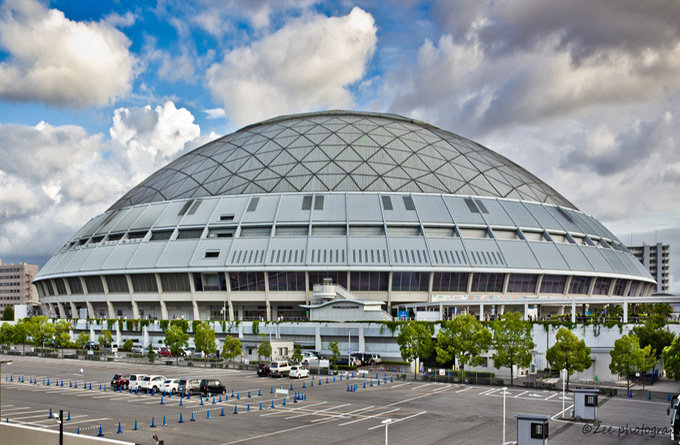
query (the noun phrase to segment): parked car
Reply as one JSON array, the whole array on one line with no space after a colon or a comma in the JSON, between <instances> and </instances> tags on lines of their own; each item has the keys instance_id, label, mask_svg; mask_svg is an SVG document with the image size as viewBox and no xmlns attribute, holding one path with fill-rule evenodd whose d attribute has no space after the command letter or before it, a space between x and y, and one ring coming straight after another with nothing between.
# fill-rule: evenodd
<instances>
[{"instance_id":1,"label":"parked car","mask_svg":"<svg viewBox=\"0 0 680 445\"><path fill-rule=\"evenodd\" d=\"M99 346L96 342L92 341L88 341L85 346L85 349L94 351L95 350L99 350Z\"/></svg>"},{"instance_id":2,"label":"parked car","mask_svg":"<svg viewBox=\"0 0 680 445\"><path fill-rule=\"evenodd\" d=\"M381 359L380 354L372 354L372 364L377 364L381 363Z\"/></svg>"},{"instance_id":3,"label":"parked car","mask_svg":"<svg viewBox=\"0 0 680 445\"><path fill-rule=\"evenodd\" d=\"M151 393L159 391L162 384L166 379L164 376L158 375L152 375L150 376L146 376L142 381L139 388L140 390L144 390L148 389Z\"/></svg>"},{"instance_id":4,"label":"parked car","mask_svg":"<svg viewBox=\"0 0 680 445\"><path fill-rule=\"evenodd\" d=\"M360 361L352 357L351 359L346 356L337 359L333 364L343 366L358 366L360 363Z\"/></svg>"},{"instance_id":5,"label":"parked car","mask_svg":"<svg viewBox=\"0 0 680 445\"><path fill-rule=\"evenodd\" d=\"M309 377L309 369L301 365L294 365L290 367L289 377L292 378L298 378L298 379L302 378Z\"/></svg>"},{"instance_id":6,"label":"parked car","mask_svg":"<svg viewBox=\"0 0 680 445\"><path fill-rule=\"evenodd\" d=\"M130 352L138 354L142 354L146 351L143 350L145 349L138 345L133 345Z\"/></svg>"},{"instance_id":7,"label":"parked car","mask_svg":"<svg viewBox=\"0 0 680 445\"><path fill-rule=\"evenodd\" d=\"M112 379L111 382L111 388L113 388L117 390L122 388L122 389L126 390L129 388L130 380L130 375L127 375L115 374Z\"/></svg>"},{"instance_id":8,"label":"parked car","mask_svg":"<svg viewBox=\"0 0 680 445\"><path fill-rule=\"evenodd\" d=\"M355 358L360 361L360 366L370 365L372 358L372 356L373 355L359 352L358 353L354 353L350 355L354 358Z\"/></svg>"},{"instance_id":9,"label":"parked car","mask_svg":"<svg viewBox=\"0 0 680 445\"><path fill-rule=\"evenodd\" d=\"M268 365L263 363L259 363L257 369L257 375L261 377L265 376L269 376L270 372L270 369Z\"/></svg>"},{"instance_id":10,"label":"parked car","mask_svg":"<svg viewBox=\"0 0 680 445\"><path fill-rule=\"evenodd\" d=\"M141 383L144 378L147 377L145 374L131 374L129 378L129 389L134 391L135 390L141 389L140 386Z\"/></svg>"},{"instance_id":11,"label":"parked car","mask_svg":"<svg viewBox=\"0 0 680 445\"><path fill-rule=\"evenodd\" d=\"M173 357L171 352L169 348L167 347L161 347L158 353L159 356L162 357L169 357L169 358Z\"/></svg>"},{"instance_id":12,"label":"parked car","mask_svg":"<svg viewBox=\"0 0 680 445\"><path fill-rule=\"evenodd\" d=\"M226 387L222 384L220 380L214 379L203 379L200 383L200 391L204 396L208 396L214 394L226 394Z\"/></svg>"},{"instance_id":13,"label":"parked car","mask_svg":"<svg viewBox=\"0 0 680 445\"><path fill-rule=\"evenodd\" d=\"M200 387L201 379L180 379L178 386L178 392L186 396L186 395L190 395L197 394L200 392Z\"/></svg>"},{"instance_id":14,"label":"parked car","mask_svg":"<svg viewBox=\"0 0 680 445\"><path fill-rule=\"evenodd\" d=\"M204 353L203 351L197 351L195 347L188 347L184 349L184 355L187 357L203 358L205 354Z\"/></svg>"},{"instance_id":15,"label":"parked car","mask_svg":"<svg viewBox=\"0 0 680 445\"><path fill-rule=\"evenodd\" d=\"M314 351L303 351L302 354L303 358L302 358L301 362L305 363L306 360L308 363L311 358L313 361L319 359L319 355Z\"/></svg>"},{"instance_id":16,"label":"parked car","mask_svg":"<svg viewBox=\"0 0 680 445\"><path fill-rule=\"evenodd\" d=\"M161 384L160 391L166 394L170 394L173 395L177 393L178 393L179 381L181 379L167 379Z\"/></svg>"},{"instance_id":17,"label":"parked car","mask_svg":"<svg viewBox=\"0 0 680 445\"><path fill-rule=\"evenodd\" d=\"M283 360L274 361L269 365L270 369L270 377L278 377L287 376L290 371L290 365L287 361Z\"/></svg>"}]
</instances>

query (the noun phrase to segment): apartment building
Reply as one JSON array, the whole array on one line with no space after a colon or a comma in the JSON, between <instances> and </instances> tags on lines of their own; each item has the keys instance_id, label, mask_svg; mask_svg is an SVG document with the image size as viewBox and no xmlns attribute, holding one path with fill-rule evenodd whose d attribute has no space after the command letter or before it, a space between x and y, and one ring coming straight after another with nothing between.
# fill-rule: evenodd
<instances>
[{"instance_id":1,"label":"apartment building","mask_svg":"<svg viewBox=\"0 0 680 445\"><path fill-rule=\"evenodd\" d=\"M670 245L666 245L659 243L650 245L643 243L643 246L629 246L628 248L657 281L656 292L668 292L670 284Z\"/></svg>"},{"instance_id":2,"label":"apartment building","mask_svg":"<svg viewBox=\"0 0 680 445\"><path fill-rule=\"evenodd\" d=\"M32 282L38 272L38 266L24 263L14 264L3 264L0 258L0 312L8 306L12 305L34 303L38 303L38 294L36 288Z\"/></svg>"}]
</instances>

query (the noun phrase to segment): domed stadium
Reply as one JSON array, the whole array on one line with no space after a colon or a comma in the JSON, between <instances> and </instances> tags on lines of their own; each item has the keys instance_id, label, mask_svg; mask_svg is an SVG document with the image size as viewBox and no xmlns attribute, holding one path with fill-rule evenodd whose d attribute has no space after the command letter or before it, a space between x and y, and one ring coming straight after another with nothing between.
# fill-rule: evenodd
<instances>
[{"instance_id":1,"label":"domed stadium","mask_svg":"<svg viewBox=\"0 0 680 445\"><path fill-rule=\"evenodd\" d=\"M391 114L344 111L328 111L279 117L245 127L183 155L129 191L102 214L88 221L44 266L35 281L46 312L64 318L87 312L88 317L223 319L306 319L309 305L319 301L313 289L331 281L346 298L379 303L387 313L396 315L396 307L408 303L431 303L453 301L483 301L487 306L505 305L517 298L623 297L651 295L655 281L615 235L531 173L502 156L470 140L423 122Z\"/></svg>"}]
</instances>

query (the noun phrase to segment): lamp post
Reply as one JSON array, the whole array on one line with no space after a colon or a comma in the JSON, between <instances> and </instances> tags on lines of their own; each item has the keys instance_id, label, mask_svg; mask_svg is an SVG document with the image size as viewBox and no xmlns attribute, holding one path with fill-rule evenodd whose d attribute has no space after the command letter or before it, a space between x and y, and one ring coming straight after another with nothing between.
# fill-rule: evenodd
<instances>
[{"instance_id":1,"label":"lamp post","mask_svg":"<svg viewBox=\"0 0 680 445\"><path fill-rule=\"evenodd\" d=\"M561 371L563 387L562 390L562 413L561 417L564 418L565 404L565 385L567 373L567 369L562 369Z\"/></svg>"},{"instance_id":2,"label":"lamp post","mask_svg":"<svg viewBox=\"0 0 680 445\"><path fill-rule=\"evenodd\" d=\"M10 360L0 360L0 377L1 375L1 368L2 364L11 365L12 365L12 361ZM0 389L0 420L2 416L1 415L1 386ZM1 378L0 380L1 382Z\"/></svg>"},{"instance_id":3,"label":"lamp post","mask_svg":"<svg viewBox=\"0 0 680 445\"><path fill-rule=\"evenodd\" d=\"M385 425L385 445L388 445L388 426L392 421L392 419L388 418L384 420L381 423Z\"/></svg>"},{"instance_id":4,"label":"lamp post","mask_svg":"<svg viewBox=\"0 0 680 445\"><path fill-rule=\"evenodd\" d=\"M507 387L503 387L502 389L503 393L503 406L502 425L502 445L506 444L506 401Z\"/></svg>"}]
</instances>

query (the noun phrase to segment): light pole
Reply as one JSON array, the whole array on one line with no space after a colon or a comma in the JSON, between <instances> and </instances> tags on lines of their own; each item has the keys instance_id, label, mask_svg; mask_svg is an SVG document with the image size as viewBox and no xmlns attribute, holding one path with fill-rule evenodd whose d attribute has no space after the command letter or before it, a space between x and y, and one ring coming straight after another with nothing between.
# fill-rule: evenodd
<instances>
[{"instance_id":1,"label":"light pole","mask_svg":"<svg viewBox=\"0 0 680 445\"><path fill-rule=\"evenodd\" d=\"M562 390L562 418L564 418L565 404L565 385L567 372L566 368L561 370L563 387Z\"/></svg>"},{"instance_id":2,"label":"light pole","mask_svg":"<svg viewBox=\"0 0 680 445\"><path fill-rule=\"evenodd\" d=\"M384 420L381 423L385 425L385 445L388 445L388 426L392 421L392 419L388 418Z\"/></svg>"},{"instance_id":3,"label":"light pole","mask_svg":"<svg viewBox=\"0 0 680 445\"><path fill-rule=\"evenodd\" d=\"M503 407L502 424L503 422L502 429L502 445L506 444L506 401L507 387L503 387L502 389L503 393Z\"/></svg>"},{"instance_id":4,"label":"light pole","mask_svg":"<svg viewBox=\"0 0 680 445\"><path fill-rule=\"evenodd\" d=\"M2 364L11 365L12 365L12 361L10 360L0 360L0 377L1 375L1 368ZM2 416L1 415L1 386L0 389L0 420ZM0 380L1 382L1 378Z\"/></svg>"}]
</instances>

